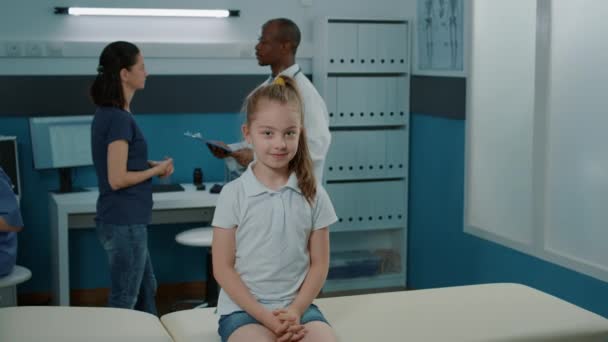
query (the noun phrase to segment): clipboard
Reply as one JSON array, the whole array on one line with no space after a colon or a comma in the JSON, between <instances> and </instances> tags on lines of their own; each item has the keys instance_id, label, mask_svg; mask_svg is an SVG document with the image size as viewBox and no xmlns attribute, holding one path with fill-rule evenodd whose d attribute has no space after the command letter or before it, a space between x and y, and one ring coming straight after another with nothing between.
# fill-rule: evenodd
<instances>
[{"instance_id":1,"label":"clipboard","mask_svg":"<svg viewBox=\"0 0 608 342\"><path fill-rule=\"evenodd\" d=\"M211 148L212 147L217 148L228 154L232 153L233 151L227 146L217 141L213 140L206 140L205 142L207 146Z\"/></svg>"},{"instance_id":2,"label":"clipboard","mask_svg":"<svg viewBox=\"0 0 608 342\"><path fill-rule=\"evenodd\" d=\"M183 135L194 139L199 140L206 144L209 148L217 148L228 154L232 153L234 151L227 146L216 140L210 140L204 139L201 133L200 132L192 133L190 131L186 131Z\"/></svg>"}]
</instances>

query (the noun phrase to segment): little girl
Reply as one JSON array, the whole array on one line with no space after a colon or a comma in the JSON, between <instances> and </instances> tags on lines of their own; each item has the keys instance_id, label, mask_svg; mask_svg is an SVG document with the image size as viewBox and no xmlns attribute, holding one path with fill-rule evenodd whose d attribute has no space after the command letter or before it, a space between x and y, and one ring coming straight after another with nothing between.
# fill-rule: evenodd
<instances>
[{"instance_id":1,"label":"little girl","mask_svg":"<svg viewBox=\"0 0 608 342\"><path fill-rule=\"evenodd\" d=\"M312 302L320 291L326 279L329 262L329 225L336 222L337 218L329 197L321 185L316 183L306 141L301 100L293 79L281 76L271 84L257 88L246 99L245 108L247 115L246 122L242 127L244 137L253 147L255 158L241 177L225 185L219 197L213 220L214 231L212 248L214 275L222 289L218 298L219 327L218 331L223 341L335 341L333 331L318 308Z\"/></svg>"}]
</instances>

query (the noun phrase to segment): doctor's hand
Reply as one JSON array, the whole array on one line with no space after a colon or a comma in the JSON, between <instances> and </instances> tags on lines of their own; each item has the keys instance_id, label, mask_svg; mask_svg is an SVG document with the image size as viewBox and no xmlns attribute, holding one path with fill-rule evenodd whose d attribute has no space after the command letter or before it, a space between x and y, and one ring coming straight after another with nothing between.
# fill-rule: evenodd
<instances>
[{"instance_id":1,"label":"doctor's hand","mask_svg":"<svg viewBox=\"0 0 608 342\"><path fill-rule=\"evenodd\" d=\"M244 148L232 152L231 155L241 166L248 166L253 160L253 150L249 148Z\"/></svg>"},{"instance_id":2,"label":"doctor's hand","mask_svg":"<svg viewBox=\"0 0 608 342\"><path fill-rule=\"evenodd\" d=\"M218 147L214 146L210 144L207 144L207 146L212 154L212 155L216 157L216 158L223 159L231 155L230 154L230 153ZM228 149L229 149L228 145L223 142L220 141L216 141L216 143L220 144Z\"/></svg>"}]
</instances>

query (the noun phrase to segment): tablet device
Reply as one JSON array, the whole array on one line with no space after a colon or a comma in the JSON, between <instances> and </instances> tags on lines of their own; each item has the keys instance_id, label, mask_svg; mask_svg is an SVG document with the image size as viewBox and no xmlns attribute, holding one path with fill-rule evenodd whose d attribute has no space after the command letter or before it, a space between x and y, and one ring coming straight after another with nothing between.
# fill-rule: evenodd
<instances>
[{"instance_id":1,"label":"tablet device","mask_svg":"<svg viewBox=\"0 0 608 342\"><path fill-rule=\"evenodd\" d=\"M233 152L229 147L222 144L217 141L211 140L207 140L204 142L208 145L207 146L211 148L212 147L217 148L228 154L232 153Z\"/></svg>"}]
</instances>

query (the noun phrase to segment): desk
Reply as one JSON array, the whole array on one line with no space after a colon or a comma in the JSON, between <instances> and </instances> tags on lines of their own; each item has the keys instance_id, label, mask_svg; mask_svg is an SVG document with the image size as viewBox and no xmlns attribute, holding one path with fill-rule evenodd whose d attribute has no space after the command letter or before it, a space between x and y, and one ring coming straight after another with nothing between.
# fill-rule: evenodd
<instances>
[{"instance_id":1,"label":"desk","mask_svg":"<svg viewBox=\"0 0 608 342\"><path fill-rule=\"evenodd\" d=\"M97 188L91 188L86 192L58 194L54 193L49 193L49 216L51 231L52 300L53 305L70 306L69 261L69 229L95 228L94 220L98 193ZM213 211L217 201L218 195L209 193L212 183L206 183L206 191L198 191L192 184L182 184L186 191L157 193L153 194L152 224L208 222L212 220Z\"/></svg>"}]
</instances>

